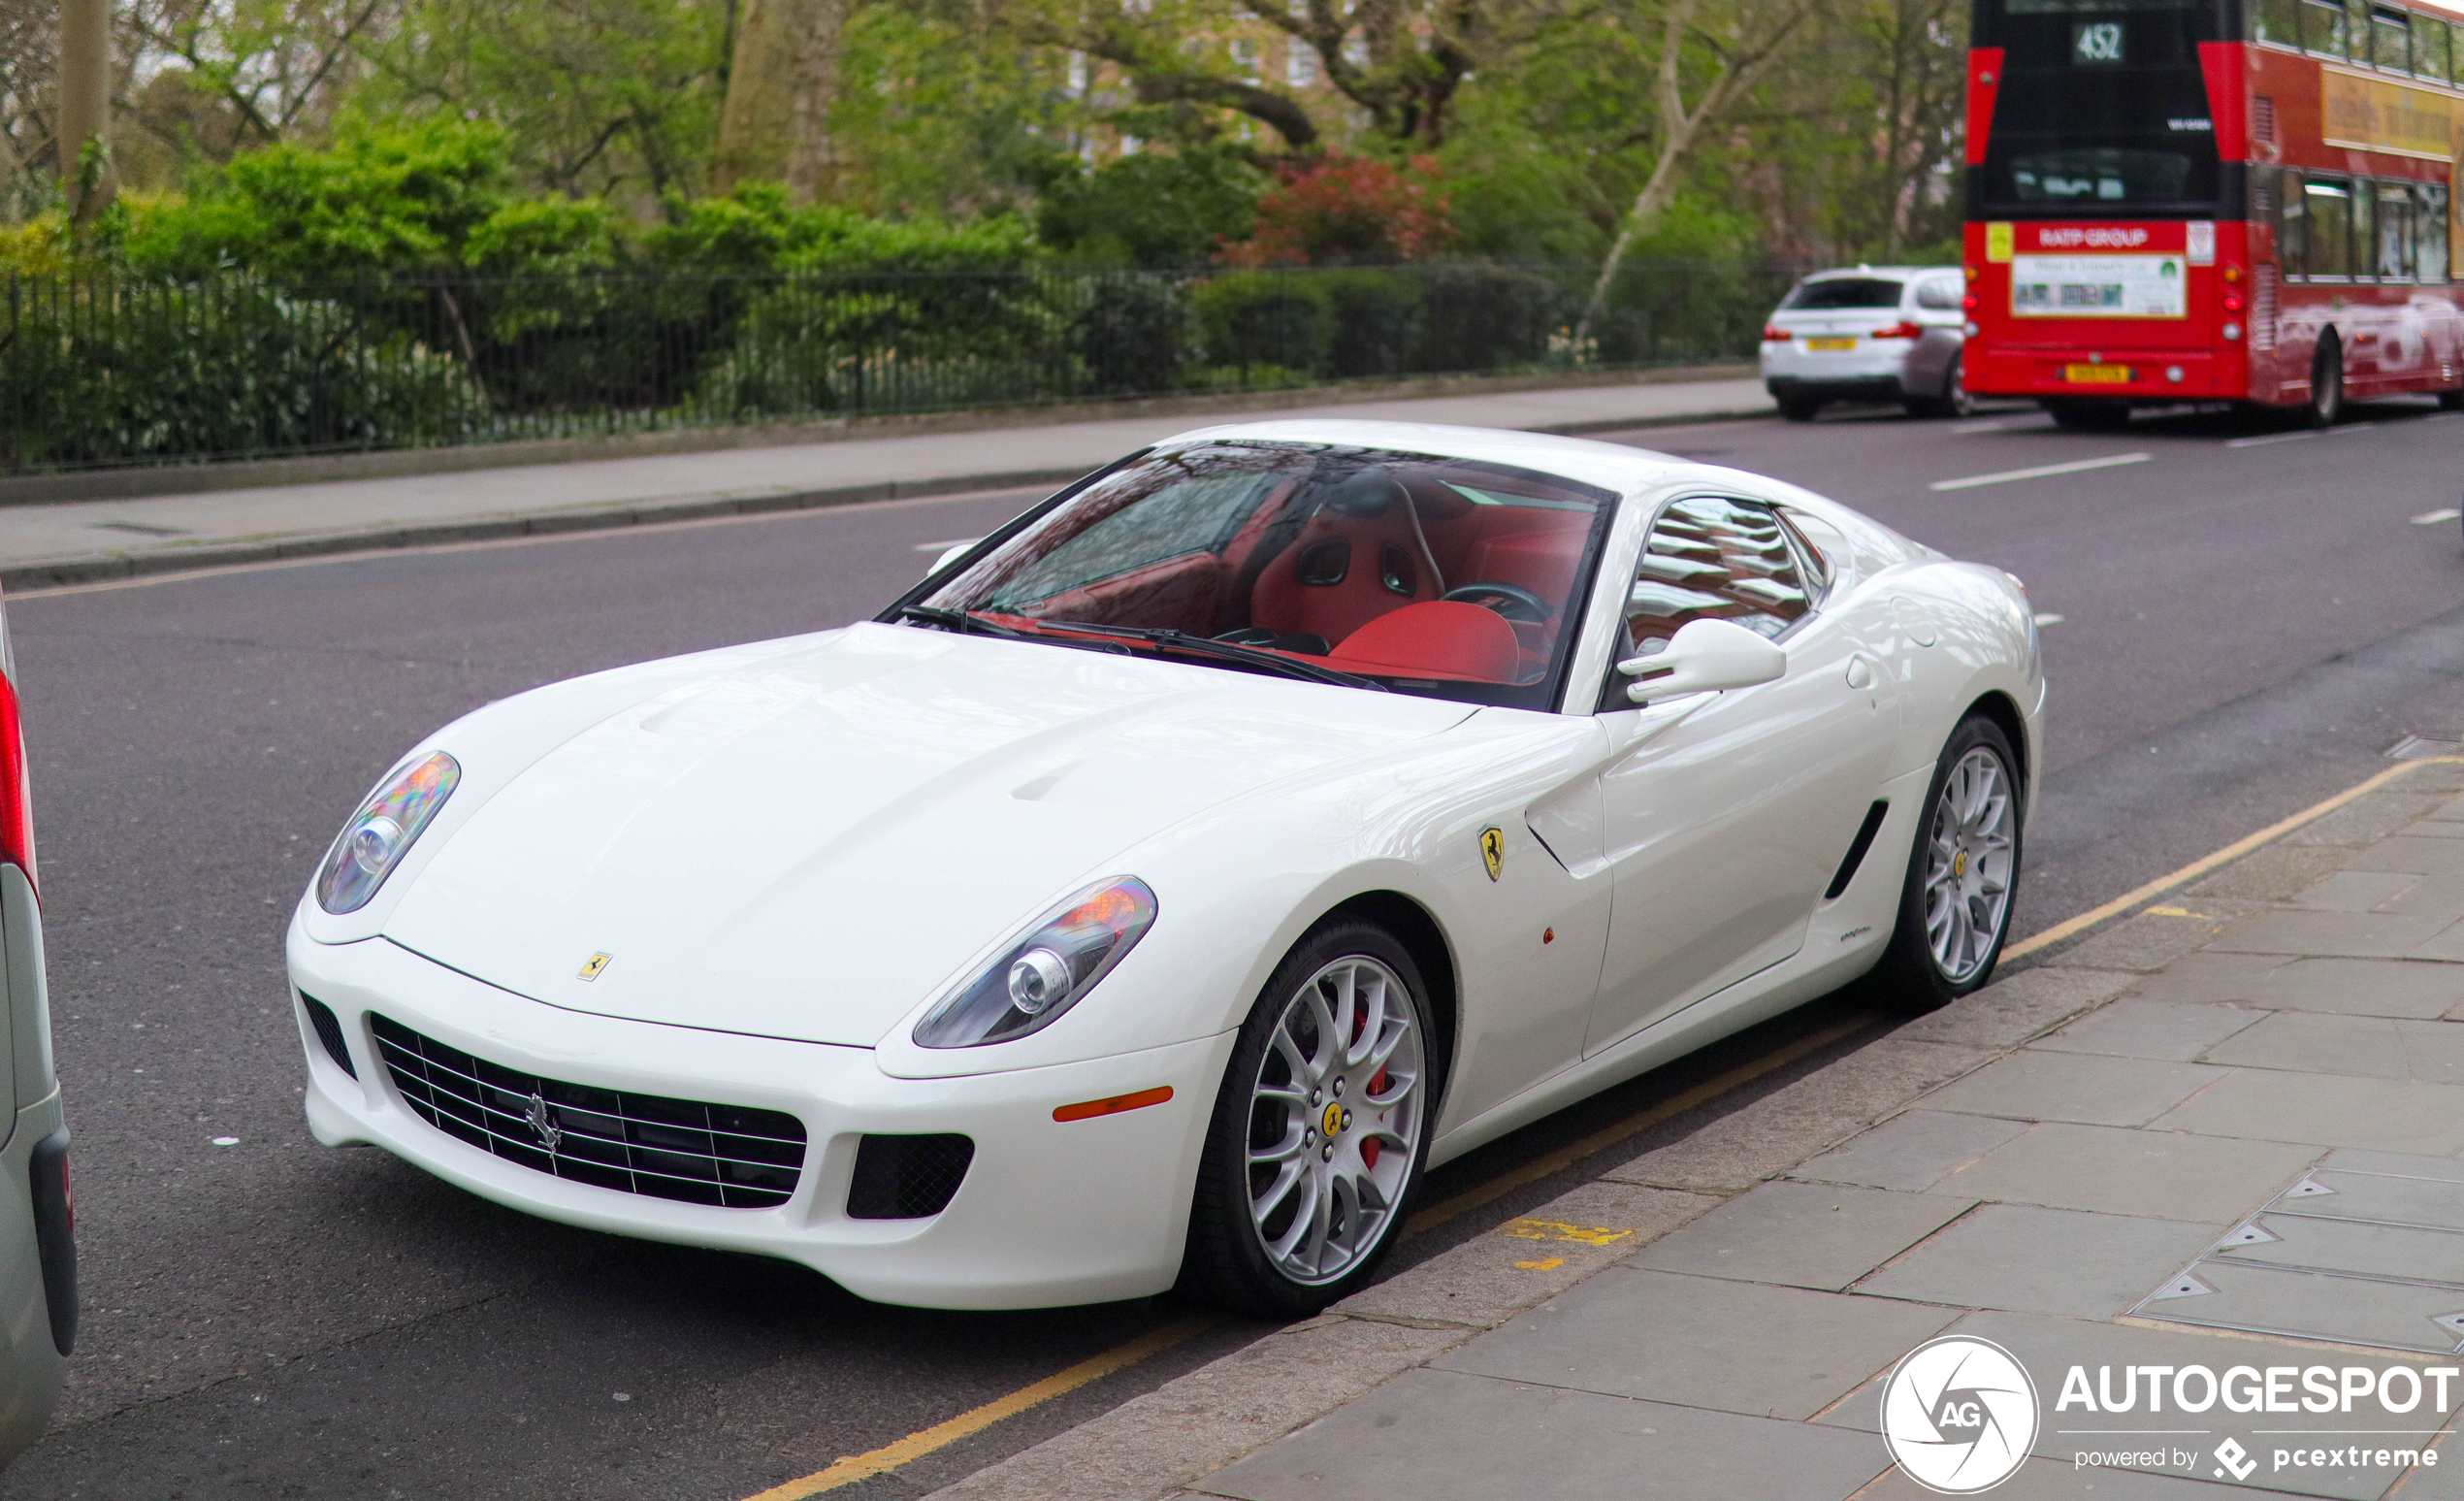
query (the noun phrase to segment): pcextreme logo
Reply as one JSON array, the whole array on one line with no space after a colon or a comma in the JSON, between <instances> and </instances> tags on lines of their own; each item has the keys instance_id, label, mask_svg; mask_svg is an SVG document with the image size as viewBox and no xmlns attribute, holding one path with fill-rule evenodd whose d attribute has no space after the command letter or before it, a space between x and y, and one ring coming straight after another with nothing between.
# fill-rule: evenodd
<instances>
[{"instance_id":1,"label":"pcextreme logo","mask_svg":"<svg viewBox=\"0 0 2464 1501\"><path fill-rule=\"evenodd\" d=\"M1963 1495L1987 1491L2011 1476L2025 1460L2037 1435L2039 1409L2033 1382L2012 1354L1990 1341L1948 1335L1920 1346L1903 1358L1885 1384L1881 1422L1890 1453L1914 1482L1938 1493Z\"/></svg>"}]
</instances>

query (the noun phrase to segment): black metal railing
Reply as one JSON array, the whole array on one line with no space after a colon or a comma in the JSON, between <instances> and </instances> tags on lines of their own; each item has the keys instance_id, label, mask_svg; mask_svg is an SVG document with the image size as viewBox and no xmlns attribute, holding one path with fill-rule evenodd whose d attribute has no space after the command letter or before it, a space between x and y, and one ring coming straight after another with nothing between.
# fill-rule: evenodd
<instances>
[{"instance_id":1,"label":"black metal railing","mask_svg":"<svg viewBox=\"0 0 2464 1501\"><path fill-rule=\"evenodd\" d=\"M1626 268L1582 348L1572 339L1591 268L1434 261L1402 267L1155 272L795 273L762 277L654 273L510 278L434 277L279 284L246 275L175 283L111 276L6 277L0 314L0 473L468 443L1175 393L1243 391L1418 375L1673 364L1742 358L1794 273L1776 266L1714 262L1639 263Z\"/></svg>"}]
</instances>

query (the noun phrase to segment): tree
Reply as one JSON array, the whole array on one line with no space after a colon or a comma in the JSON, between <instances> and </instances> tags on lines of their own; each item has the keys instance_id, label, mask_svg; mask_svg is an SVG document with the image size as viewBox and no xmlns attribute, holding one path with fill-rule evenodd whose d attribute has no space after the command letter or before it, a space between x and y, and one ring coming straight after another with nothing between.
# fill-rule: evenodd
<instances>
[{"instance_id":1,"label":"tree","mask_svg":"<svg viewBox=\"0 0 2464 1501\"><path fill-rule=\"evenodd\" d=\"M1701 0L1666 0L1652 29L1658 32L1651 93L1654 126L1652 170L1622 222L1598 274L1573 335L1577 347L1586 343L1626 253L1637 240L1654 229L1681 187L1682 174L1705 133L1728 115L1777 59L1813 9L1813 0L1730 0L1713 11Z\"/></svg>"},{"instance_id":2,"label":"tree","mask_svg":"<svg viewBox=\"0 0 2464 1501\"><path fill-rule=\"evenodd\" d=\"M114 184L110 165L112 55L110 0L62 0L58 50L58 149L61 177L73 223L87 224L111 203Z\"/></svg>"},{"instance_id":3,"label":"tree","mask_svg":"<svg viewBox=\"0 0 2464 1501\"><path fill-rule=\"evenodd\" d=\"M829 130L829 113L837 92L839 54L848 0L745 0L737 24L712 177L713 190L724 191L740 179L770 179L786 181L796 204L809 203L832 183L836 165Z\"/></svg>"}]
</instances>

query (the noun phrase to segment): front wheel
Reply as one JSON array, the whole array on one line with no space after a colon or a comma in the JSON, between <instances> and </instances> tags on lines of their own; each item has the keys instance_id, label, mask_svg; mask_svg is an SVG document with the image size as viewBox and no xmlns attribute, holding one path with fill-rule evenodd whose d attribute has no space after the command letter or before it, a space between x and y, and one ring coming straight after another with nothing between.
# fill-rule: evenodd
<instances>
[{"instance_id":1,"label":"front wheel","mask_svg":"<svg viewBox=\"0 0 2464 1501\"><path fill-rule=\"evenodd\" d=\"M2007 934L2020 865L2022 810L2016 753L1998 724L1979 714L1961 722L1943 749L1921 815L1893 938L1867 983L1875 1000L1905 1014L1927 1014L1988 983Z\"/></svg>"},{"instance_id":2,"label":"front wheel","mask_svg":"<svg viewBox=\"0 0 2464 1501\"><path fill-rule=\"evenodd\" d=\"M1361 1287L1394 1242L1422 1169L1434 1098L1433 1047L1425 987L1409 952L1383 928L1362 921L1338 921L1312 931L1278 967L1240 1031L1216 1105L1195 1191L1181 1287L1196 1296L1243 1312L1280 1320L1312 1315Z\"/></svg>"}]
</instances>

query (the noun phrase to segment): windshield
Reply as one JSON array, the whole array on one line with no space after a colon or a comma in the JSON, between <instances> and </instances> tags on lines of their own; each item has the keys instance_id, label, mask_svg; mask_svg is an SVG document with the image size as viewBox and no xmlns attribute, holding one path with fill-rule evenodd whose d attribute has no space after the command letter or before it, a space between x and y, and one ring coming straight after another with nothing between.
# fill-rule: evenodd
<instances>
[{"instance_id":1,"label":"windshield","mask_svg":"<svg viewBox=\"0 0 2464 1501\"><path fill-rule=\"evenodd\" d=\"M995 549L920 598L924 611L964 611L982 625L1078 647L1103 637L1079 627L1118 628L1118 647L1222 669L1330 677L1329 669L1379 687L1443 699L1538 708L1552 707L1614 495L1588 485L1518 468L1360 448L1225 441L1146 455L1072 493Z\"/></svg>"},{"instance_id":2,"label":"windshield","mask_svg":"<svg viewBox=\"0 0 2464 1501\"><path fill-rule=\"evenodd\" d=\"M1834 277L1801 282L1782 304L1783 310L1863 310L1897 309L1900 304L1904 283L1892 279L1858 277Z\"/></svg>"}]
</instances>

